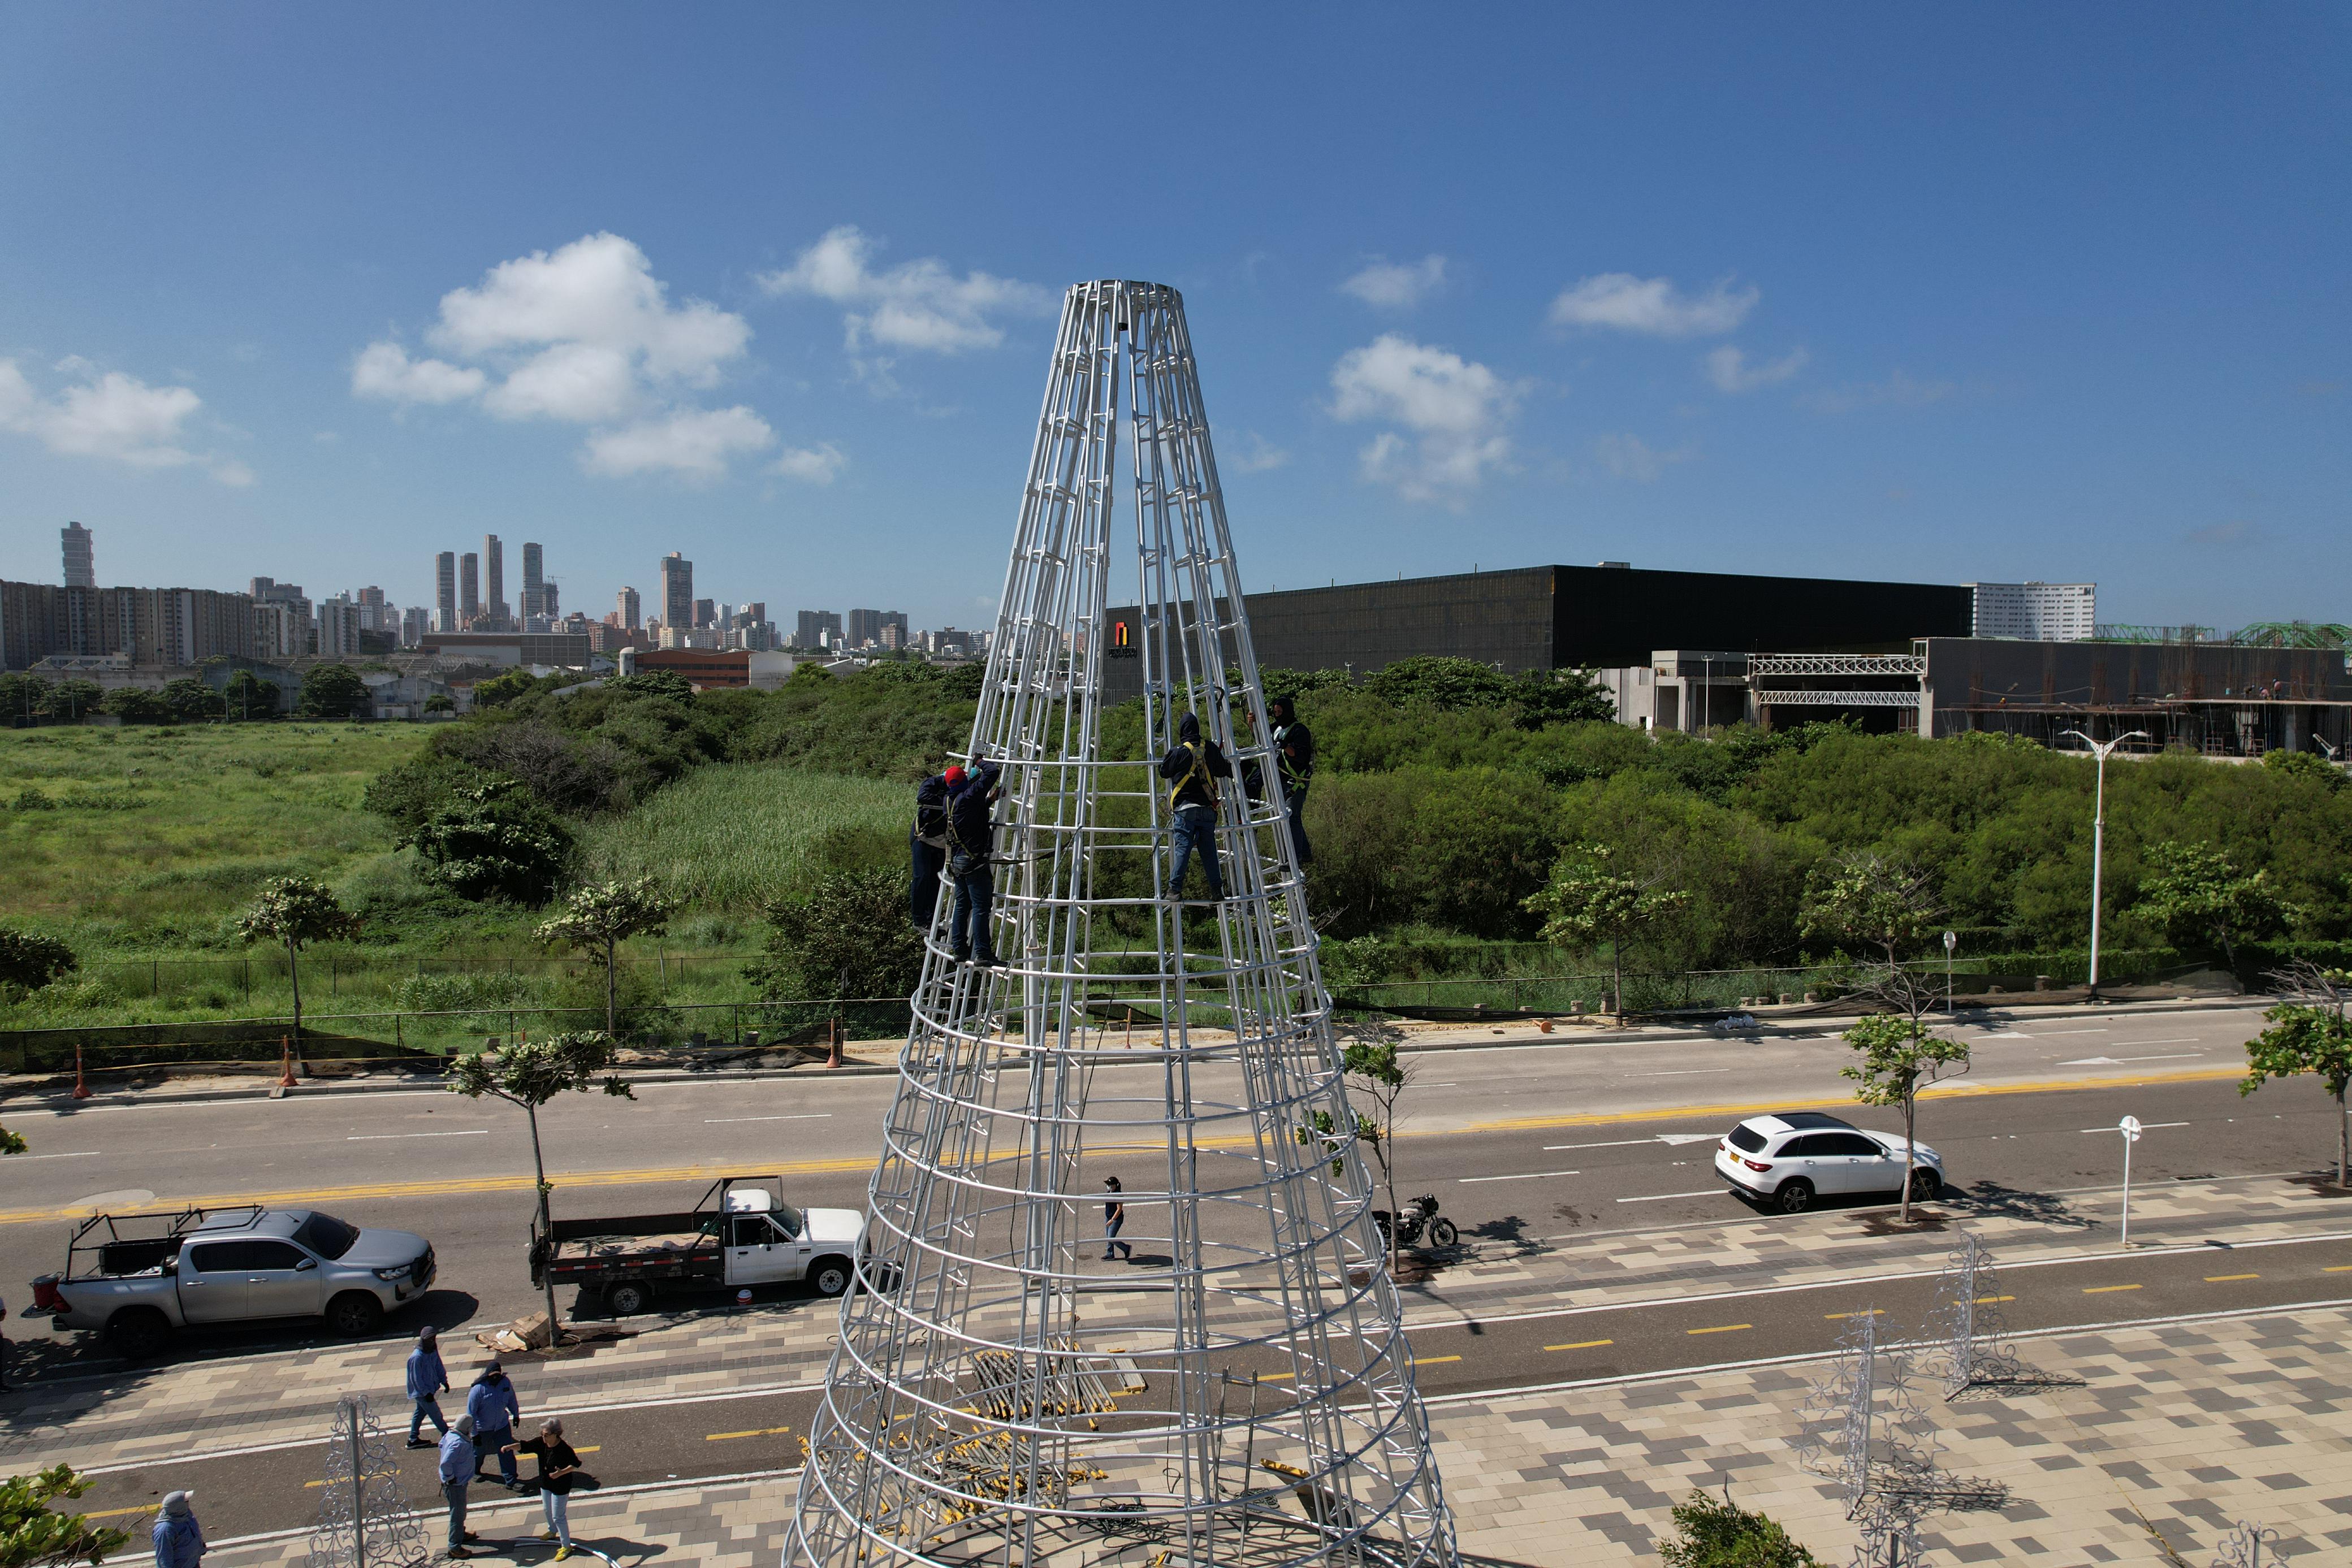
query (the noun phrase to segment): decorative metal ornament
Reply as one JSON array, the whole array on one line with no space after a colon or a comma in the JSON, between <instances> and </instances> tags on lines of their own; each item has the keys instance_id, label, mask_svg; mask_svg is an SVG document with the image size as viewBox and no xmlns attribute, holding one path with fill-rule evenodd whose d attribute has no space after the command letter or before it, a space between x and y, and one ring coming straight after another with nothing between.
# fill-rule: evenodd
<instances>
[{"instance_id":1,"label":"decorative metal ornament","mask_svg":"<svg viewBox=\"0 0 2352 1568\"><path fill-rule=\"evenodd\" d=\"M373 1416L366 1396L343 1396L339 1402L328 1444L318 1521L309 1539L305 1568L408 1568L429 1561L434 1555L415 1514L411 1511L399 1479L399 1465L390 1438Z\"/></svg>"},{"instance_id":2,"label":"decorative metal ornament","mask_svg":"<svg viewBox=\"0 0 2352 1568\"><path fill-rule=\"evenodd\" d=\"M1973 1386L2017 1384L2037 1380L2038 1375L2018 1357L2009 1338L2000 1303L1998 1278L1990 1254L1972 1233L1963 1233L1959 1246L1951 1252L1939 1284L1938 1301L1929 1319L1928 1336L1942 1344L1940 1373L1948 1401Z\"/></svg>"},{"instance_id":3,"label":"decorative metal ornament","mask_svg":"<svg viewBox=\"0 0 2352 1568\"><path fill-rule=\"evenodd\" d=\"M963 895L994 894L969 939L989 967L955 956L951 885L942 891L870 1196L867 1243L813 1429L784 1555L787 1564L1447 1564L1456 1554L1334 1039L1180 296L1160 285L1101 280L1066 296L966 765L997 764L1003 798L987 843L960 843ZM1174 812L1157 762L1177 746L1185 714L1231 762L1235 777L1212 779L1218 820L1186 829L1215 848L1224 897L1212 903L1171 884ZM1107 701L1106 674L1129 659L1141 712ZM1139 612L1112 618L1114 583L1132 580ZM1123 1205L1123 1230L1107 1245L1108 1205ZM1116 516L1133 494L1133 547Z\"/></svg>"},{"instance_id":4,"label":"decorative metal ornament","mask_svg":"<svg viewBox=\"0 0 2352 1568\"><path fill-rule=\"evenodd\" d=\"M2222 1543L2217 1562L2218 1568L2261 1568L2266 1558L2274 1563L2285 1561L2276 1550L2280 1540L2279 1531L2263 1527L2253 1521L2240 1521ZM2272 1548L2266 1554L2265 1547Z\"/></svg>"},{"instance_id":5,"label":"decorative metal ornament","mask_svg":"<svg viewBox=\"0 0 2352 1568\"><path fill-rule=\"evenodd\" d=\"M1876 1311L1866 1307L1851 1314L1831 1368L1812 1389L1800 1414L1807 1430L1797 1445L1806 1469L1837 1483L1849 1519L1864 1518L1866 1534L1874 1522L1906 1511L1896 1500L1931 1498L1943 1491L1933 1458L1934 1437L1929 1418L1912 1395L1910 1357L1901 1350L1880 1343ZM1880 1502L1876 1514L1865 1516L1865 1503Z\"/></svg>"}]
</instances>

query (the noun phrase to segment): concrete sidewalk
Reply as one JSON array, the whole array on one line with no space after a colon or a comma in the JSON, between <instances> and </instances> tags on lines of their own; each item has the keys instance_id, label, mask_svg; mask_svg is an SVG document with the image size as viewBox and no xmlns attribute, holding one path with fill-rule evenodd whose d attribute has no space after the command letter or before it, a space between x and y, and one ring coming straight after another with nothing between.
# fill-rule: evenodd
<instances>
[{"instance_id":1,"label":"concrete sidewalk","mask_svg":"<svg viewBox=\"0 0 2352 1568\"><path fill-rule=\"evenodd\" d=\"M2265 1560L2318 1564L2352 1559L2352 1312L2333 1308L2236 1314L2023 1339L2020 1354L2055 1385L2024 1391L1982 1391L1946 1404L1931 1383L1919 1387L1941 1469L1986 1487L1990 1507L1928 1516L1920 1531L1933 1562L2203 1568L2238 1520L2278 1531ZM1654 1562L1669 1509L1697 1490L1721 1491L1777 1519L1826 1563L1844 1561L1856 1541L1835 1488L1802 1469L1795 1453L1811 1387L1825 1362L1600 1382L1514 1396L1470 1396L1433 1404L1433 1430L1466 1561L1531 1567ZM573 1534L620 1564L686 1560L712 1568L775 1568L796 1483L788 1473L575 1497ZM533 1564L550 1560L535 1502L495 1500L476 1514L486 1544L502 1560ZM215 1543L215 1560L242 1568L292 1568L307 1551L299 1534ZM1143 1561L1107 1552L1106 1564Z\"/></svg>"},{"instance_id":2,"label":"concrete sidewalk","mask_svg":"<svg viewBox=\"0 0 2352 1568\"><path fill-rule=\"evenodd\" d=\"M2007 1266L2114 1254L2118 1194L2104 1190L1926 1206L1926 1223L1901 1231L1888 1208L1863 1208L1527 1241L1474 1240L1462 1257L1400 1287L1408 1328L1483 1318L1940 1270L1961 1228L1974 1232ZM68 1462L83 1469L314 1440L344 1392L373 1394L387 1411L396 1405L408 1342L394 1340L156 1364L39 1383L0 1399L0 1466ZM625 1319L635 1335L572 1359L505 1358L527 1414L537 1416L794 1386L822 1380L837 1322L833 1303L801 1300L753 1310ZM2284 1176L2166 1184L2135 1196L2133 1249L2352 1235L2352 1197ZM488 1354L454 1331L443 1339L454 1382L463 1385ZM1087 1311L1097 1321L1144 1308L1138 1297L1113 1293Z\"/></svg>"}]
</instances>

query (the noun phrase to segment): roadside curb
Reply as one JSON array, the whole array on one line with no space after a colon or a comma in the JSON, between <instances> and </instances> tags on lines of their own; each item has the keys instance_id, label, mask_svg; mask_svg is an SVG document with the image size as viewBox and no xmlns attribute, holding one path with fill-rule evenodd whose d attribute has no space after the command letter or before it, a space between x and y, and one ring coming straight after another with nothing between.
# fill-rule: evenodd
<instances>
[{"instance_id":1,"label":"roadside curb","mask_svg":"<svg viewBox=\"0 0 2352 1568\"><path fill-rule=\"evenodd\" d=\"M1834 1013L1773 1017L1756 1011L1757 1027L1727 1033L1711 1026L1694 1024L1545 1034L1522 1032L1528 1020L1514 1019L1515 1031L1506 1036L1452 1040L1402 1040L1397 1043L1400 1055L1570 1045L1661 1044L1685 1039L1789 1039L1840 1027L1862 1014ZM0 1103L62 1111L347 1095L439 1093L447 1092L444 1080L415 1080L404 1082L308 1082L290 1092L262 1085L145 1092L101 1092L78 1102L66 1091L0 1096ZM667 1084L709 1082L733 1084L896 1075L898 1063L853 1061L837 1068L806 1067L734 1073L724 1067L700 1071L660 1070L631 1075L632 1083ZM2265 997L2100 1003L2100 1013L2135 1017L2252 1009L2271 1005ZM2075 1002L1990 1007L1976 1009L1980 1016L2017 1020L2082 1017L2089 1004ZM1442 1024L1436 1030L1479 1026Z\"/></svg>"}]
</instances>

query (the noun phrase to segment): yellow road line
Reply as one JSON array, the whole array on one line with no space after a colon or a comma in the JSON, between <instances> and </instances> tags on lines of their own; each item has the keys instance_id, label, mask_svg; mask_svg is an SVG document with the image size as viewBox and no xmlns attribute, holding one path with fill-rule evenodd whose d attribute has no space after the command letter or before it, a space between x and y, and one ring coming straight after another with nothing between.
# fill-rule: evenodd
<instances>
[{"instance_id":1,"label":"yellow road line","mask_svg":"<svg viewBox=\"0 0 2352 1568\"><path fill-rule=\"evenodd\" d=\"M473 1193L531 1191L534 1184L530 1175L518 1174L456 1179L375 1183L338 1186L176 1197L115 1212L173 1212L186 1207L217 1207L236 1204L308 1205L358 1199L451 1197ZM655 1184L772 1173L795 1175L871 1171L876 1156L862 1156L790 1163L763 1162L556 1173L557 1187L587 1187ZM1581 1127L1723 1116L1735 1120L1754 1113L1753 1103L1744 1102L1618 1113L1511 1119L1472 1124L1458 1128L1419 1130L1397 1134L1416 1139L1464 1136L1486 1133ZM2122 1082L2153 1084L2241 1079L2242 1070L2189 1070L2128 1078L2055 1080L1971 1087L1970 1097L2111 1088ZM0 1211L0 1226L86 1218L96 1210L83 1205ZM1853 1104L1851 1095L1776 1103L1784 1109L1843 1107ZM1248 1149L1256 1146L1254 1137L1200 1140L1202 1149ZM1155 1147L1137 1145L1102 1149L1105 1154Z\"/></svg>"},{"instance_id":2,"label":"yellow road line","mask_svg":"<svg viewBox=\"0 0 2352 1568\"><path fill-rule=\"evenodd\" d=\"M1600 1339L1596 1340L1561 1344L1548 1345L1544 1347L1547 1352L1560 1352L1611 1345L1614 1343L1612 1339Z\"/></svg>"},{"instance_id":3,"label":"yellow road line","mask_svg":"<svg viewBox=\"0 0 2352 1568\"><path fill-rule=\"evenodd\" d=\"M1411 1364L1421 1365L1445 1363L1456 1363L1463 1359L1459 1354L1452 1355L1413 1358Z\"/></svg>"},{"instance_id":4,"label":"yellow road line","mask_svg":"<svg viewBox=\"0 0 2352 1568\"><path fill-rule=\"evenodd\" d=\"M2134 1291L2143 1288L2139 1283L2084 1288L2082 1293L2107 1293Z\"/></svg>"},{"instance_id":5,"label":"yellow road line","mask_svg":"<svg viewBox=\"0 0 2352 1568\"><path fill-rule=\"evenodd\" d=\"M1696 1335L1751 1329L1754 1325L1747 1323L1735 1324L1686 1330L1686 1334Z\"/></svg>"},{"instance_id":6,"label":"yellow road line","mask_svg":"<svg viewBox=\"0 0 2352 1568\"><path fill-rule=\"evenodd\" d=\"M1884 1315L1885 1310L1874 1308L1860 1312L1824 1314L1825 1319L1832 1321L1860 1316L1872 1316Z\"/></svg>"},{"instance_id":7,"label":"yellow road line","mask_svg":"<svg viewBox=\"0 0 2352 1568\"><path fill-rule=\"evenodd\" d=\"M152 1515L160 1512L160 1502L153 1504L104 1511L93 1511L83 1513L81 1517L88 1519L101 1519L138 1514Z\"/></svg>"},{"instance_id":8,"label":"yellow road line","mask_svg":"<svg viewBox=\"0 0 2352 1568\"><path fill-rule=\"evenodd\" d=\"M2345 1265L2341 1266L2324 1266L2321 1271L2331 1272L2352 1271L2352 1265Z\"/></svg>"},{"instance_id":9,"label":"yellow road line","mask_svg":"<svg viewBox=\"0 0 2352 1568\"><path fill-rule=\"evenodd\" d=\"M2205 1277L2206 1282L2223 1282L2253 1280L2262 1277L2257 1273L2242 1273L2228 1275Z\"/></svg>"},{"instance_id":10,"label":"yellow road line","mask_svg":"<svg viewBox=\"0 0 2352 1568\"><path fill-rule=\"evenodd\" d=\"M729 1440L784 1434L792 1430L788 1426L770 1428L746 1430L706 1435L705 1441Z\"/></svg>"},{"instance_id":11,"label":"yellow road line","mask_svg":"<svg viewBox=\"0 0 2352 1568\"><path fill-rule=\"evenodd\" d=\"M1263 1382L1283 1381L1292 1379L1296 1374L1285 1372L1281 1373L1258 1375L1258 1381Z\"/></svg>"},{"instance_id":12,"label":"yellow road line","mask_svg":"<svg viewBox=\"0 0 2352 1568\"><path fill-rule=\"evenodd\" d=\"M2012 1295L1995 1295L1974 1298L1974 1304L1988 1304L2014 1301L2017 1298Z\"/></svg>"}]
</instances>

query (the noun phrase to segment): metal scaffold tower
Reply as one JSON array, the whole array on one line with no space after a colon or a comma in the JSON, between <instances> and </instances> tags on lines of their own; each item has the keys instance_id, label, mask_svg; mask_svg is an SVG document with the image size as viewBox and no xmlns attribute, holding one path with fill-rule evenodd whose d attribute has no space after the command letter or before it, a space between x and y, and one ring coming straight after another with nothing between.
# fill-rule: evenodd
<instances>
[{"instance_id":1,"label":"metal scaffold tower","mask_svg":"<svg viewBox=\"0 0 2352 1568\"><path fill-rule=\"evenodd\" d=\"M811 1433L785 1563L838 1565L1454 1564L1454 1545L1350 1114L1281 788L1180 295L1160 285L1099 280L1068 290L967 761L1002 766L993 842L992 968L954 957L943 891L871 1190L867 1244ZM1215 903L1170 886L1171 797L1156 768L1189 716L1234 761L1214 834L1226 896ZM1109 1258L1102 1238L1108 1176L1121 1179L1129 1258ZM1137 610L1112 616L1114 583L1138 582ZM1142 695L1139 720L1107 686ZM1118 521L1133 495L1133 546Z\"/></svg>"}]
</instances>

